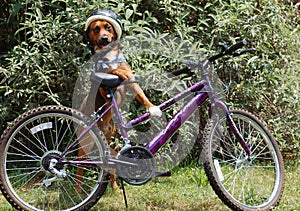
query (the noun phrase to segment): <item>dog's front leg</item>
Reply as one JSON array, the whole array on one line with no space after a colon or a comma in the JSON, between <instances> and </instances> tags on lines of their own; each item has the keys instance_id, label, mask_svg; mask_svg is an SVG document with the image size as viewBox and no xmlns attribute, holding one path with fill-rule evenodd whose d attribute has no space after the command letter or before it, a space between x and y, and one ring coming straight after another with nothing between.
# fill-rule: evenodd
<instances>
[{"instance_id":1,"label":"dog's front leg","mask_svg":"<svg viewBox=\"0 0 300 211\"><path fill-rule=\"evenodd\" d=\"M126 87L130 88L133 93L133 94L138 101L145 106L148 111L150 112L151 116L161 116L162 114L162 113L158 106L153 105L145 95L143 91L138 84L134 83L132 84L127 84ZM122 69L118 68L113 70L109 73L119 76L122 80L129 80L133 78L133 75L131 70L129 69Z\"/></svg>"},{"instance_id":2,"label":"dog's front leg","mask_svg":"<svg viewBox=\"0 0 300 211\"><path fill-rule=\"evenodd\" d=\"M130 80L132 77L133 79L133 75L130 69L126 70L127 69L123 69L117 68L118 69L114 69L109 72L111 74L117 75L119 77L123 80Z\"/></svg>"},{"instance_id":3,"label":"dog's front leg","mask_svg":"<svg viewBox=\"0 0 300 211\"><path fill-rule=\"evenodd\" d=\"M156 106L150 102L139 85L135 83L126 85L127 86L131 89L136 100L137 100L146 107L146 109L150 111L151 116L161 116L162 114L162 112L158 106Z\"/></svg>"}]
</instances>

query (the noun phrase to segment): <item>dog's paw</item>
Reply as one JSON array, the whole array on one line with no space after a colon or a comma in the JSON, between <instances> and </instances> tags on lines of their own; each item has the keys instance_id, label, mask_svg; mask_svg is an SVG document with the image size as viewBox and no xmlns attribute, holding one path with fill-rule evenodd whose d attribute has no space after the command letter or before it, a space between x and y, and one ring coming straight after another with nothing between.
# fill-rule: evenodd
<instances>
[{"instance_id":1,"label":"dog's paw","mask_svg":"<svg viewBox=\"0 0 300 211\"><path fill-rule=\"evenodd\" d=\"M149 110L150 115L153 116L161 117L162 116L162 112L158 106L152 106L154 107L150 107Z\"/></svg>"}]
</instances>

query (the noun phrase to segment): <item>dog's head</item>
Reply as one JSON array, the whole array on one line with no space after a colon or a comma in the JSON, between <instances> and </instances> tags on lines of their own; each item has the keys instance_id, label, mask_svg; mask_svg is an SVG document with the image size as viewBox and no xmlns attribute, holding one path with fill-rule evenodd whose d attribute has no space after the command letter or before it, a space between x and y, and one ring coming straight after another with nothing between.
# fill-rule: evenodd
<instances>
[{"instance_id":1,"label":"dog's head","mask_svg":"<svg viewBox=\"0 0 300 211\"><path fill-rule=\"evenodd\" d=\"M88 46L94 55L95 52L107 51L113 46L115 41L120 39L122 34L121 23L117 15L113 12L109 10L97 10L92 12L86 22L85 27L84 41Z\"/></svg>"}]
</instances>

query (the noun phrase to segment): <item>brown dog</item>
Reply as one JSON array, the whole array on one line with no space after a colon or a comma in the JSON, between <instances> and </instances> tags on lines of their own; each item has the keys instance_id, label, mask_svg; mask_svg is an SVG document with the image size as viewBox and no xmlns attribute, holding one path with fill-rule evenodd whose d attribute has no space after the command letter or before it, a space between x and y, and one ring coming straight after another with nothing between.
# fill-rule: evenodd
<instances>
[{"instance_id":1,"label":"brown dog","mask_svg":"<svg viewBox=\"0 0 300 211\"><path fill-rule=\"evenodd\" d=\"M119 41L121 37L122 31L120 23L116 14L108 10L98 10L93 12L86 22L85 29L85 40L93 55L92 58L94 65L94 72L104 72L116 75L125 81L133 78L133 73L122 54L119 47ZM107 91L99 87L92 87L89 95L85 99L80 109L84 114L89 115L94 111L95 111L106 103L110 104L111 99L107 98ZM130 89L137 100L145 106L149 111L152 116L161 116L162 113L159 107L153 105L148 99L140 87L137 83L126 84L125 87ZM113 111L112 110L104 116L102 121L98 122L98 126L104 134L108 141L117 135L116 128L112 120ZM111 184L113 188L117 188L116 177L113 173L111 176ZM123 101L124 95L121 90L117 100L119 104ZM78 182L83 174L83 169L78 169L77 176ZM79 157L84 155L86 149L79 150ZM98 92L95 94L95 89Z\"/></svg>"}]
</instances>

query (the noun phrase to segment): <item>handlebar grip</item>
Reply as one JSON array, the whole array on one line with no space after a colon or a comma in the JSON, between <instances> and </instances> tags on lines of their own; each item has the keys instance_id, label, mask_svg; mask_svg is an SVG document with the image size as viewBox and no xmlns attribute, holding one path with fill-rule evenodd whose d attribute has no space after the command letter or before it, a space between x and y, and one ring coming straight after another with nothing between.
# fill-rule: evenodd
<instances>
[{"instance_id":1,"label":"handlebar grip","mask_svg":"<svg viewBox=\"0 0 300 211\"><path fill-rule=\"evenodd\" d=\"M245 39L243 40L242 41L235 44L230 47L226 50L225 49L225 54L231 54L240 48L241 48L246 45L247 45L247 41Z\"/></svg>"},{"instance_id":2,"label":"handlebar grip","mask_svg":"<svg viewBox=\"0 0 300 211\"><path fill-rule=\"evenodd\" d=\"M186 66L186 67L173 71L168 74L169 77L176 76L187 73L191 72L190 71L190 67Z\"/></svg>"}]
</instances>

